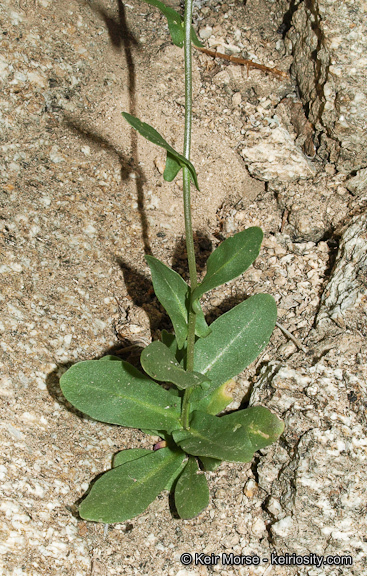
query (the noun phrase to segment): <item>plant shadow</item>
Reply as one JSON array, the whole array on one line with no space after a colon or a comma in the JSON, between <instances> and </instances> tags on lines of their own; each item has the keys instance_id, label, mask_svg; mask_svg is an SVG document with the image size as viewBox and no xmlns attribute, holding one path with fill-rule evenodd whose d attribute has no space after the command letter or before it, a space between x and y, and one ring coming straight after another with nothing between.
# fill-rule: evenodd
<instances>
[{"instance_id":1,"label":"plant shadow","mask_svg":"<svg viewBox=\"0 0 367 576\"><path fill-rule=\"evenodd\" d=\"M117 149L106 136L98 133L84 122L70 116L65 116L65 124L79 135L112 151L117 155L121 166L121 179L126 181L130 173L135 172L136 195L142 230L142 235L145 254L151 254L151 248L149 240L149 224L146 213L144 191L143 187L146 180L144 172L140 166L138 148L138 135L134 129L130 127L130 154L126 154ZM127 83L129 98L129 113L135 116L137 115L136 72L132 49L139 49L140 45L129 28L126 17L125 6L121 0L117 0L117 15L108 12L101 4L95 3L89 7L103 19L106 28L108 32L111 44L116 51L123 53L125 60L128 74Z\"/></svg>"}]
</instances>

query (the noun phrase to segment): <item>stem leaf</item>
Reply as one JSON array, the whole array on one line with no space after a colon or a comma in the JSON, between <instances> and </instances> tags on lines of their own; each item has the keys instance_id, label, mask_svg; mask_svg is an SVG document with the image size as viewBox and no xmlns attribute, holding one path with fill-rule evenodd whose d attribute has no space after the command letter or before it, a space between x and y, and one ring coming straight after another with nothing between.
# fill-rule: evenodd
<instances>
[{"instance_id":1,"label":"stem leaf","mask_svg":"<svg viewBox=\"0 0 367 576\"><path fill-rule=\"evenodd\" d=\"M284 430L284 423L274 414L262 406L256 406L220 417L215 416L198 411L192 413L189 430L178 430L173 433L174 440L187 453L200 457L208 457L228 461L250 462L256 451L269 445L277 440Z\"/></svg>"},{"instance_id":2,"label":"stem leaf","mask_svg":"<svg viewBox=\"0 0 367 576\"><path fill-rule=\"evenodd\" d=\"M150 125L139 120L139 119L128 113L122 112L123 116L127 122L145 138L149 141L163 148L168 152L170 152L171 156L179 163L181 167L186 166L188 169L195 185L199 191L199 188L196 171L192 163L182 155L173 149L159 133Z\"/></svg>"},{"instance_id":3,"label":"stem leaf","mask_svg":"<svg viewBox=\"0 0 367 576\"><path fill-rule=\"evenodd\" d=\"M176 336L178 349L182 349L187 338L188 330L188 313L189 287L180 275L159 260L147 254L145 258L151 270L152 280L155 293L159 301L167 312L172 322ZM197 320L195 332L197 336L202 338L206 336L210 333L210 329L207 324L199 302L197 302L195 311L197 315Z\"/></svg>"},{"instance_id":4,"label":"stem leaf","mask_svg":"<svg viewBox=\"0 0 367 576\"><path fill-rule=\"evenodd\" d=\"M162 12L167 19L167 21L172 41L176 46L183 47L184 40L184 36L183 19L180 14L173 9L167 6L163 3L158 0L142 0L146 3L156 7ZM194 45L200 47L204 47L198 39L194 30L191 26L191 40Z\"/></svg>"},{"instance_id":5,"label":"stem leaf","mask_svg":"<svg viewBox=\"0 0 367 576\"><path fill-rule=\"evenodd\" d=\"M127 462L110 470L101 476L94 484L90 492L80 505L79 512L81 517L88 520L107 523L123 522L134 517L143 512L165 487L175 473L181 469L185 454L180 450L172 450L167 447L144 456Z\"/></svg>"},{"instance_id":6,"label":"stem leaf","mask_svg":"<svg viewBox=\"0 0 367 576\"><path fill-rule=\"evenodd\" d=\"M215 249L209 257L207 263L207 272L201 284L193 291L193 299L195 300L201 297L204 293L229 281L242 274L252 263L255 260L259 253L263 237L263 233L261 229L257 227L251 227L228 238Z\"/></svg>"},{"instance_id":7,"label":"stem leaf","mask_svg":"<svg viewBox=\"0 0 367 576\"><path fill-rule=\"evenodd\" d=\"M172 182L182 168L182 164L176 160L176 158L169 152L167 152L167 155L165 169L163 175L164 180L168 182Z\"/></svg>"},{"instance_id":8,"label":"stem leaf","mask_svg":"<svg viewBox=\"0 0 367 576\"><path fill-rule=\"evenodd\" d=\"M167 312L172 322L176 335L178 347L182 348L187 337L188 329L188 314L187 305L189 287L180 275L157 259L147 254L145 258L151 270L152 280L155 293L159 301Z\"/></svg>"},{"instance_id":9,"label":"stem leaf","mask_svg":"<svg viewBox=\"0 0 367 576\"><path fill-rule=\"evenodd\" d=\"M148 428L171 431L180 427L180 399L174 396L144 375L127 362L121 361L104 362L92 360L78 363L71 367L61 378L60 385L64 395L77 409L99 421L135 428Z\"/></svg>"},{"instance_id":10,"label":"stem leaf","mask_svg":"<svg viewBox=\"0 0 367 576\"><path fill-rule=\"evenodd\" d=\"M202 383L207 381L206 377L196 372L189 372L184 370L177 361L173 353L161 341L155 341L150 344L142 351L141 358L141 364L143 368L148 375L156 380L163 382L167 382L175 384L180 389L184 389L198 386Z\"/></svg>"},{"instance_id":11,"label":"stem leaf","mask_svg":"<svg viewBox=\"0 0 367 576\"><path fill-rule=\"evenodd\" d=\"M275 325L277 314L276 306L274 298L267 294L259 294L251 297L221 316L210 325L211 333L207 338L198 340L195 345L195 360L194 367L196 371L207 376L212 383L211 387L204 391L200 389L193 390L191 398L191 404L210 395L214 390L229 379L243 371L258 355L268 342ZM201 409L198 405L194 405L192 409Z\"/></svg>"},{"instance_id":12,"label":"stem leaf","mask_svg":"<svg viewBox=\"0 0 367 576\"><path fill-rule=\"evenodd\" d=\"M200 472L195 458L190 457L183 472L181 474L177 482L174 493L175 503L176 508L179 515L182 519L190 519L195 517L207 507L209 503L209 490L205 474Z\"/></svg>"},{"instance_id":13,"label":"stem leaf","mask_svg":"<svg viewBox=\"0 0 367 576\"><path fill-rule=\"evenodd\" d=\"M200 338L205 338L211 333L211 329L208 325L205 318L204 314L199 301L195 300L192 307L196 315L195 334Z\"/></svg>"}]
</instances>

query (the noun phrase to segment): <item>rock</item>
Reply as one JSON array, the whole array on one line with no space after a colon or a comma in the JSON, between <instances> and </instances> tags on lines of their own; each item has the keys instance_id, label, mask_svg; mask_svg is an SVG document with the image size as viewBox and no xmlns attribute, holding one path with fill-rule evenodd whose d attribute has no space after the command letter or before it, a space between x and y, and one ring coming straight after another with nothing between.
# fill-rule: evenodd
<instances>
[{"instance_id":1,"label":"rock","mask_svg":"<svg viewBox=\"0 0 367 576\"><path fill-rule=\"evenodd\" d=\"M298 85L304 105L309 109L309 119L319 133L325 157L331 154L331 160L336 161L338 170L348 172L365 167L367 163L367 149L364 143L367 117L367 86L365 80L367 41L366 4L364 0L355 0L353 4L331 0L315 0L311 2L300 2L294 12L287 37L294 59L292 71Z\"/></svg>"},{"instance_id":2,"label":"rock","mask_svg":"<svg viewBox=\"0 0 367 576\"><path fill-rule=\"evenodd\" d=\"M367 214L355 216L344 233L340 242L336 263L329 282L322 296L321 305L317 318L317 324L329 319L334 320L339 326L346 327L346 315L353 324L358 323L361 330L362 324L367 326L366 315L366 300L367 288L366 283L367 261L367 244L366 240L367 220Z\"/></svg>"},{"instance_id":3,"label":"rock","mask_svg":"<svg viewBox=\"0 0 367 576\"><path fill-rule=\"evenodd\" d=\"M303 242L307 241L318 242L328 235L345 221L348 213L348 196L337 194L338 180L332 182L326 174L320 174L311 180L301 180L297 185L296 194L294 185L290 183L283 187L282 191L277 190L278 203L282 209L287 211L286 218L288 225L285 229L295 242ZM277 185L270 184L271 188L277 189Z\"/></svg>"},{"instance_id":4,"label":"rock","mask_svg":"<svg viewBox=\"0 0 367 576\"><path fill-rule=\"evenodd\" d=\"M248 131L246 135L246 147L242 149L241 154L245 161L251 175L262 180L280 184L303 179L310 179L313 175L313 168L301 151L296 147L293 139L289 133L285 128L279 126L275 128L263 127L259 130Z\"/></svg>"},{"instance_id":5,"label":"rock","mask_svg":"<svg viewBox=\"0 0 367 576\"><path fill-rule=\"evenodd\" d=\"M359 170L355 176L346 181L346 187L353 195L358 196L362 194L367 188L367 168Z\"/></svg>"},{"instance_id":6,"label":"rock","mask_svg":"<svg viewBox=\"0 0 367 576\"><path fill-rule=\"evenodd\" d=\"M230 80L230 77L227 71L226 70L222 70L222 71L215 75L213 79L214 84L218 85L219 86L223 86L229 84Z\"/></svg>"},{"instance_id":7,"label":"rock","mask_svg":"<svg viewBox=\"0 0 367 576\"><path fill-rule=\"evenodd\" d=\"M307 550L318 554L352 555L354 564L363 558L367 551L367 545L359 535L366 532L366 517L362 511L365 500L364 478L367 472L366 452L367 446L366 430L360 421L360 415L350 405L348 390L354 368L346 365L340 370L323 359L309 367L295 367L279 362L271 362L261 370L259 379L252 394L250 404L262 404L281 415L285 421L285 430L280 444L265 449L257 467L259 488L265 490L269 496L264 505L274 522L269 526L275 550L286 549L289 553L305 554ZM365 378L365 366L358 375L359 380ZM325 570L325 574L335 574Z\"/></svg>"},{"instance_id":8,"label":"rock","mask_svg":"<svg viewBox=\"0 0 367 576\"><path fill-rule=\"evenodd\" d=\"M207 26L205 27L200 29L199 34L200 38L203 40L209 39L213 32L213 30L211 26Z\"/></svg>"}]
</instances>

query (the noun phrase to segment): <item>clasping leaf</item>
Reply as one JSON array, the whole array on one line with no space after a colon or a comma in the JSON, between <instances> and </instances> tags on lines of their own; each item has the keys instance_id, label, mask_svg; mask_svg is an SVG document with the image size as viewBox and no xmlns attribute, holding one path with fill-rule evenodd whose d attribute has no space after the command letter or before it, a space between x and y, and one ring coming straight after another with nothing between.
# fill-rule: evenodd
<instances>
[{"instance_id":1,"label":"clasping leaf","mask_svg":"<svg viewBox=\"0 0 367 576\"><path fill-rule=\"evenodd\" d=\"M158 0L142 0L146 3L156 7L162 12L167 19L167 21L172 40L172 41L176 46L183 47L184 40L184 36L183 19L180 14L173 9L167 6L163 3ZM197 37L192 26L191 29L191 40L195 46L199 47L203 46Z\"/></svg>"},{"instance_id":2,"label":"clasping leaf","mask_svg":"<svg viewBox=\"0 0 367 576\"><path fill-rule=\"evenodd\" d=\"M188 372L184 370L177 361L170 349L161 342L155 341L146 347L141 354L141 364L146 373L153 378L162 382L169 382L174 384L180 389L184 389L200 385L202 383L207 381L206 377L196 372Z\"/></svg>"},{"instance_id":3,"label":"clasping leaf","mask_svg":"<svg viewBox=\"0 0 367 576\"><path fill-rule=\"evenodd\" d=\"M256 406L220 417L214 416L198 411L192 413L189 430L180 430L173 432L174 441L187 453L200 457L208 457L228 461L250 462L256 451L269 445L278 439L284 429L284 423L274 414L264 407Z\"/></svg>"},{"instance_id":4,"label":"clasping leaf","mask_svg":"<svg viewBox=\"0 0 367 576\"><path fill-rule=\"evenodd\" d=\"M151 270L152 280L155 293L159 301L167 312L172 322L176 335L178 348L182 348L186 341L188 330L188 304L190 288L179 274L167 266L159 260L147 254L145 258ZM195 331L196 335L203 338L209 334L211 330L206 323L205 318L198 301L195 311L197 316L196 329Z\"/></svg>"},{"instance_id":5,"label":"clasping leaf","mask_svg":"<svg viewBox=\"0 0 367 576\"><path fill-rule=\"evenodd\" d=\"M255 260L259 253L263 236L262 230L257 227L251 227L228 238L221 243L212 253L209 257L207 263L207 271L202 283L193 291L193 297L195 300L201 297L204 293L229 281L242 274L252 263Z\"/></svg>"},{"instance_id":6,"label":"clasping leaf","mask_svg":"<svg viewBox=\"0 0 367 576\"><path fill-rule=\"evenodd\" d=\"M121 112L126 121L145 138L149 141L161 147L171 154L171 156L181 167L186 166L195 185L199 191L199 188L196 171L192 163L181 154L174 150L158 132L150 125L141 121L137 118L126 112Z\"/></svg>"}]
</instances>

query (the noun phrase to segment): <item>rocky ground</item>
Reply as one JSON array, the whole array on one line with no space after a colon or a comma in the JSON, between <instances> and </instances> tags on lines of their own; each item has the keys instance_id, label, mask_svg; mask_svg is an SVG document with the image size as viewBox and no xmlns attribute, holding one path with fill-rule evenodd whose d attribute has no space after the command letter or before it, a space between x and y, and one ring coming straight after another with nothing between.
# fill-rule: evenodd
<instances>
[{"instance_id":1,"label":"rocky ground","mask_svg":"<svg viewBox=\"0 0 367 576\"><path fill-rule=\"evenodd\" d=\"M124 5L113 0L53 3L48 0L0 0L1 48L0 58L1 304L1 482L0 567L4 576L127 575L202 576L211 572L229 575L356 575L367 573L365 488L366 468L366 199L365 147L362 142L363 106L344 99L344 120L333 124L339 104L334 94L352 93L345 74L326 74L331 66L352 65L344 53L337 59L337 35L347 37L354 55L364 61L357 1L352 14L343 6L343 27L326 20L327 1L300 4L300 11L282 1L202 2L195 4L194 26L207 47L289 72L288 79L245 68L194 51L194 131L192 156L202 189L192 196L200 272L209 252L226 237L251 225L261 225L265 236L260 257L241 279L209 293L203 305L209 321L252 293L269 292L277 300L279 322L302 342L299 349L278 327L260 358L239 378L233 408L245 399L268 406L285 420L286 432L277 444L257 454L252 464L225 464L209 475L211 505L196 519L184 522L171 514L169 494L164 491L145 513L125 524L105 526L79 520L75 504L97 474L111 467L111 455L124 448L151 447L154 439L138 431L102 424L75 413L61 395L58 377L72 363L136 344L142 348L168 323L153 293L144 254L153 254L185 275L181 182L163 182L164 153L131 132L120 114L124 109L156 127L174 147L182 146L184 110L182 52L171 44L166 23L155 8L134 0ZM272 553L329 556L334 565L282 567L261 561L260 566L182 566L181 553L248 554L270 559ZM354 559L351 567L337 565L346 554ZM349 72L357 83L361 64L353 60L358 72ZM306 66L311 50L317 50L312 66ZM327 26L335 32L328 45ZM348 17L354 22L347 36Z\"/></svg>"}]
</instances>

